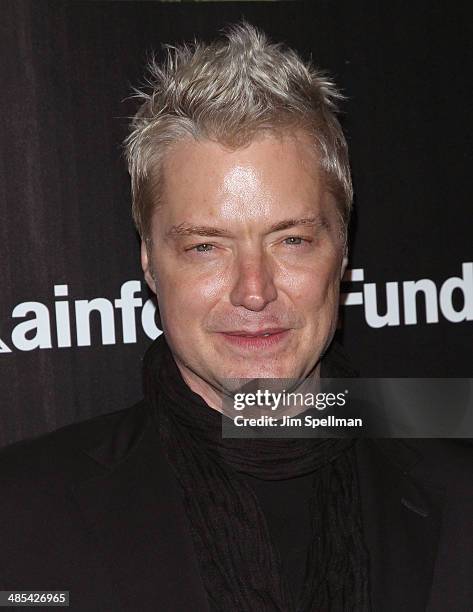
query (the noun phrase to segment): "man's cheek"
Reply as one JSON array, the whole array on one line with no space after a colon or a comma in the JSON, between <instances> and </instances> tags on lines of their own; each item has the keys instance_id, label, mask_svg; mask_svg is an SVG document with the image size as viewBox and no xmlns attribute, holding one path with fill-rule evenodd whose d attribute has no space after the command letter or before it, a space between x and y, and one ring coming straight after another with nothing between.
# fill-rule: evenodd
<instances>
[{"instance_id":1,"label":"man's cheek","mask_svg":"<svg viewBox=\"0 0 473 612\"><path fill-rule=\"evenodd\" d=\"M211 274L203 275L198 278L194 278L187 283L188 290L192 292L194 299L200 303L202 307L206 306L210 307L210 305L223 298L229 291L230 286L228 280L223 274L216 274L215 275Z\"/></svg>"},{"instance_id":2,"label":"man's cheek","mask_svg":"<svg viewBox=\"0 0 473 612\"><path fill-rule=\"evenodd\" d=\"M188 282L175 283L167 294L169 296L168 305L168 310L169 316L178 321L178 325L188 329L198 327L204 318L212 303L212 299L211 292L189 280Z\"/></svg>"},{"instance_id":3,"label":"man's cheek","mask_svg":"<svg viewBox=\"0 0 473 612\"><path fill-rule=\"evenodd\" d=\"M294 303L312 307L323 304L326 298L330 285L329 279L316 270L311 270L293 277L288 287L288 292Z\"/></svg>"}]
</instances>

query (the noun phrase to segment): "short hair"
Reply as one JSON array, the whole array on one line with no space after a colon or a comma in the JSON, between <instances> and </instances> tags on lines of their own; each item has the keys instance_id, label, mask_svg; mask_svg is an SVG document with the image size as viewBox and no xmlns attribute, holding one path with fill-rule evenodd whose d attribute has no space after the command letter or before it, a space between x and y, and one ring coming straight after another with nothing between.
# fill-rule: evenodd
<instances>
[{"instance_id":1,"label":"short hair","mask_svg":"<svg viewBox=\"0 0 473 612\"><path fill-rule=\"evenodd\" d=\"M285 133L300 128L309 133L319 154L319 165L336 200L345 236L352 206L353 192L346 139L337 117L337 101L343 97L326 74L301 59L295 51L281 43L271 43L264 33L245 21L225 29L224 38L207 44L196 42L177 46L165 45L166 59L159 64L153 56L148 66L149 75L147 81L150 91L134 89L134 94L142 102L131 122L130 132L124 143L131 181L133 218L139 234L146 241L150 240L151 220L153 212L160 203L163 179L163 161L166 150L174 143L185 138L208 139L232 148L244 147L264 131Z\"/></svg>"}]
</instances>

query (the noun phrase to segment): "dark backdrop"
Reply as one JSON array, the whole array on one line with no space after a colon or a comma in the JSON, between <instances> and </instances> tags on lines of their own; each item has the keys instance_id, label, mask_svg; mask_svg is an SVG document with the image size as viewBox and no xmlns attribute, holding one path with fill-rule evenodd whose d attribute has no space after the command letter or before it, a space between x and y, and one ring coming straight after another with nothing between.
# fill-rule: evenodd
<instances>
[{"instance_id":1,"label":"dark backdrop","mask_svg":"<svg viewBox=\"0 0 473 612\"><path fill-rule=\"evenodd\" d=\"M258 2L244 3L72 2L3 0L1 4L1 73L0 242L1 264L0 321L0 445L92 416L121 408L141 398L140 359L155 333L149 296L141 277L138 243L130 218L129 184L120 144L136 103L128 97L132 86L141 83L146 57L163 42L214 37L219 28L244 16L275 39L285 41L330 71L347 96L343 119L351 149L357 203L350 262L354 282L343 285L348 302L341 306L342 340L361 373L367 376L467 377L472 375L473 267L471 195L472 137L470 114L472 13L455 2ZM146 304L143 331L141 301ZM116 301L124 284L122 305Z\"/></svg>"}]
</instances>

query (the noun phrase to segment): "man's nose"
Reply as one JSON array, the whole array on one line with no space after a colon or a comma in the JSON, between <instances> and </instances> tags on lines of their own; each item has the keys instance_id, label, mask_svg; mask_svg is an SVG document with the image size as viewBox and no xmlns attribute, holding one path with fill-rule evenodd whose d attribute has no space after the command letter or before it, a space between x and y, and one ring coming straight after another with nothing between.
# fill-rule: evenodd
<instances>
[{"instance_id":1,"label":"man's nose","mask_svg":"<svg viewBox=\"0 0 473 612\"><path fill-rule=\"evenodd\" d=\"M230 296L231 303L235 306L242 306L248 310L257 311L263 310L267 304L273 301L277 298L277 291L274 282L274 274L271 268L271 264L263 253L247 255L239 258L234 272L235 274L234 284Z\"/></svg>"}]
</instances>

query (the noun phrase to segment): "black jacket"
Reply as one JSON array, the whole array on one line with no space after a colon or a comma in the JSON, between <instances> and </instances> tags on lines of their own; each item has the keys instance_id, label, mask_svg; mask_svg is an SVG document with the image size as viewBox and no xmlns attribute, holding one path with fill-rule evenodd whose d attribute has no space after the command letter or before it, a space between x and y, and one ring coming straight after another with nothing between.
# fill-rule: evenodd
<instances>
[{"instance_id":1,"label":"black jacket","mask_svg":"<svg viewBox=\"0 0 473 612\"><path fill-rule=\"evenodd\" d=\"M148 404L144 401L130 408L76 424L35 439L17 443L0 451L0 590L70 590L70 610L84 612L198 612L209 610L177 483L162 451ZM473 449L449 441L431 440L405 442L394 440L358 440L355 445L359 471L365 540L369 550L373 612L471 612L473 608Z\"/></svg>"}]
</instances>

